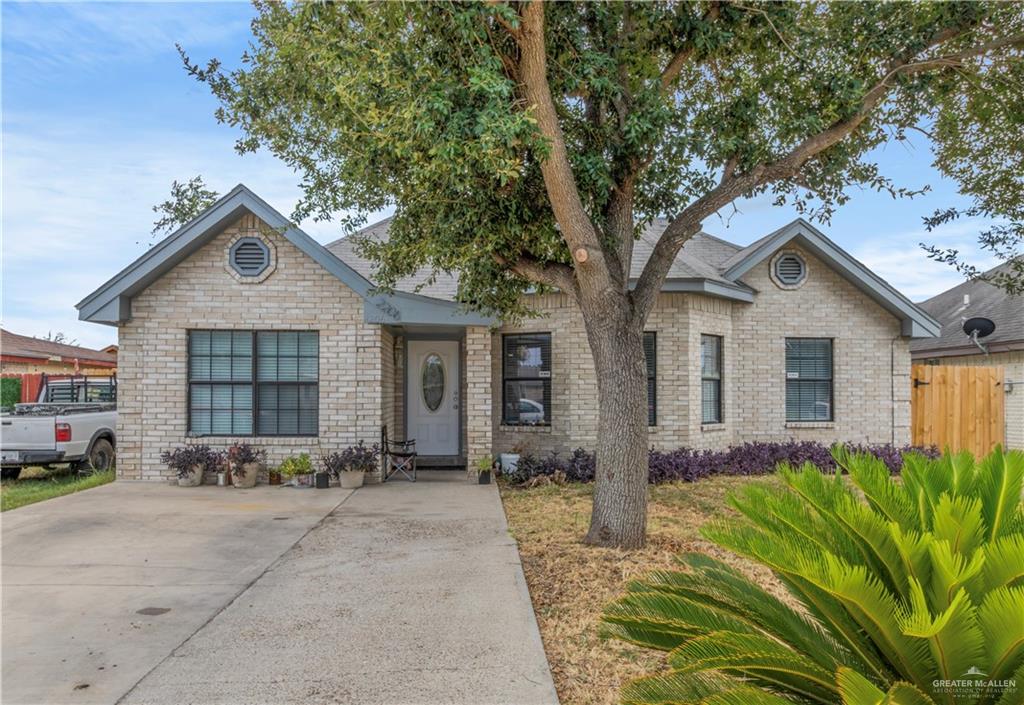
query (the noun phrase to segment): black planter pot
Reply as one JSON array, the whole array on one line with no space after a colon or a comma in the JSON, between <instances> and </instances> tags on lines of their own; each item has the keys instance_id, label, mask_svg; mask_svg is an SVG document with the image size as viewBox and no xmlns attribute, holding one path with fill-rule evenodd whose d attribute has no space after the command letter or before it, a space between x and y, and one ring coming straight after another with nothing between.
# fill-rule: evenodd
<instances>
[{"instance_id":1,"label":"black planter pot","mask_svg":"<svg viewBox=\"0 0 1024 705\"><path fill-rule=\"evenodd\" d=\"M329 487L329 473L315 473L315 488L320 489L325 489Z\"/></svg>"},{"instance_id":2,"label":"black planter pot","mask_svg":"<svg viewBox=\"0 0 1024 705\"><path fill-rule=\"evenodd\" d=\"M478 483L482 485L491 483L491 470L481 471L478 474Z\"/></svg>"}]
</instances>

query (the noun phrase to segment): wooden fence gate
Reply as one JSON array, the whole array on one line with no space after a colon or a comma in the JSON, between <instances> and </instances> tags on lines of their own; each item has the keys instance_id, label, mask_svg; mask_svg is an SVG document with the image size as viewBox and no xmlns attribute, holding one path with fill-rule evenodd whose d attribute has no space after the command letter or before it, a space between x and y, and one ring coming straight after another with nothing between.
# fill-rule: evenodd
<instances>
[{"instance_id":1,"label":"wooden fence gate","mask_svg":"<svg viewBox=\"0 0 1024 705\"><path fill-rule=\"evenodd\" d=\"M1004 373L1002 367L922 365L912 365L911 424L912 444L917 445L933 445L954 451L969 450L977 457L986 455L998 444L1005 444Z\"/></svg>"}]
</instances>

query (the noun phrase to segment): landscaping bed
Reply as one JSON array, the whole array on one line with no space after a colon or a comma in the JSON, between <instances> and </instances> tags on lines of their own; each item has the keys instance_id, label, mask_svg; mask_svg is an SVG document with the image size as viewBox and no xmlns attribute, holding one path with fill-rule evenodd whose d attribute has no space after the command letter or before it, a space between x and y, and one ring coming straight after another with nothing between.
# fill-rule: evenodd
<instances>
[{"instance_id":1,"label":"landscaping bed","mask_svg":"<svg viewBox=\"0 0 1024 705\"><path fill-rule=\"evenodd\" d=\"M24 468L18 480L3 481L0 491L0 511L4 511L103 485L114 480L116 472L112 469L91 475L80 475L69 468L61 468L50 470L42 468Z\"/></svg>"},{"instance_id":2,"label":"landscaping bed","mask_svg":"<svg viewBox=\"0 0 1024 705\"><path fill-rule=\"evenodd\" d=\"M618 641L602 641L598 635L599 616L606 603L620 596L629 580L653 570L672 566L674 556L687 551L707 552L741 569L774 593L783 596L769 571L717 549L699 537L699 527L708 521L732 512L725 499L729 491L747 483L778 483L774 476L746 477L716 476L694 483L670 483L651 486L647 547L631 552L586 546L580 543L589 523L593 485L589 484L543 485L527 489L502 484L501 494L511 532L516 539L558 695L563 705L617 704L621 684L662 667L665 655L636 648Z\"/></svg>"}]
</instances>

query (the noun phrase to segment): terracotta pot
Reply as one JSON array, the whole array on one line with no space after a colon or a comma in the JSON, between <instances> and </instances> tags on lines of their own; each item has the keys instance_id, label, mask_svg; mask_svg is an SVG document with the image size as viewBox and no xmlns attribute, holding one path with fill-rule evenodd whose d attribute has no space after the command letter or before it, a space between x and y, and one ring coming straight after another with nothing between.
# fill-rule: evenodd
<instances>
[{"instance_id":1,"label":"terracotta pot","mask_svg":"<svg viewBox=\"0 0 1024 705\"><path fill-rule=\"evenodd\" d=\"M280 485L282 481L281 475L277 472L271 471L268 476L268 483L271 485Z\"/></svg>"},{"instance_id":2,"label":"terracotta pot","mask_svg":"<svg viewBox=\"0 0 1024 705\"><path fill-rule=\"evenodd\" d=\"M260 463L248 463L241 466L242 473L233 473L233 483L236 488L247 489L255 486L260 468Z\"/></svg>"},{"instance_id":3,"label":"terracotta pot","mask_svg":"<svg viewBox=\"0 0 1024 705\"><path fill-rule=\"evenodd\" d=\"M342 489L356 489L362 487L365 479L365 473L358 471L343 471L339 473L340 485Z\"/></svg>"},{"instance_id":4,"label":"terracotta pot","mask_svg":"<svg viewBox=\"0 0 1024 705\"><path fill-rule=\"evenodd\" d=\"M200 465L196 465L191 468L191 472L187 476L178 478L178 485L182 487L194 487L202 484L204 468Z\"/></svg>"}]
</instances>

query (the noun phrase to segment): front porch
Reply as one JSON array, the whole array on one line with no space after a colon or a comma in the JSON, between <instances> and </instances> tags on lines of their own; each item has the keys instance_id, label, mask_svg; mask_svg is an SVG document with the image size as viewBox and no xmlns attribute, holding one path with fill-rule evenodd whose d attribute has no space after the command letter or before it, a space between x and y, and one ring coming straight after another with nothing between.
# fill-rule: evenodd
<instances>
[{"instance_id":1,"label":"front porch","mask_svg":"<svg viewBox=\"0 0 1024 705\"><path fill-rule=\"evenodd\" d=\"M382 419L392 439L416 439L419 468L464 468L480 457L492 453L491 342L487 326L402 326L386 325L382 327L381 346Z\"/></svg>"}]
</instances>

